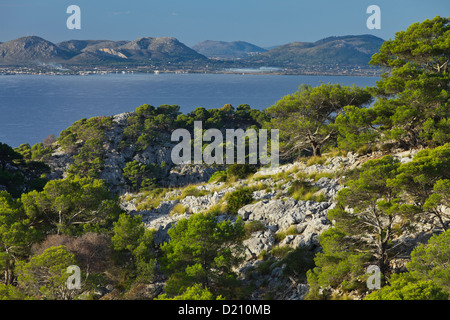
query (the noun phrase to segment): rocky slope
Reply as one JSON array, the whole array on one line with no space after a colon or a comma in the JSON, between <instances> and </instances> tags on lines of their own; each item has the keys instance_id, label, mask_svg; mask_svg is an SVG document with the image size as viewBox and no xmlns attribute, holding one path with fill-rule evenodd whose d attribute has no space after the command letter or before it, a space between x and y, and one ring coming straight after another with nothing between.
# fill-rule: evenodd
<instances>
[{"instance_id":1,"label":"rocky slope","mask_svg":"<svg viewBox=\"0 0 450 320\"><path fill-rule=\"evenodd\" d=\"M215 212L220 219L235 221L240 216L250 230L244 244L246 248L244 261L237 270L240 279L255 289L248 295L253 299L261 299L269 297L275 299L303 299L308 290L304 274L295 273L283 252L290 250L302 250L312 256L321 249L318 236L333 225L328 218L328 211L335 207L335 196L344 187L342 181L348 171L356 168L370 159L381 158L384 154L380 152L364 155L350 153L344 156L326 154L316 161L308 161L304 160L282 165L276 168L263 168L248 178L231 182L208 182L215 171L225 168L202 165L174 165L171 161L171 153L174 143L169 142L171 138L151 144L143 150L137 150L135 145L120 146L129 117L136 114L132 112L118 115L112 117L112 126L105 132L104 151L104 165L99 177L105 181L114 193L120 193L120 200L123 210L131 215L140 215L146 227L155 231L155 243L156 247L169 240L168 230L180 220L201 212ZM147 164L167 165L161 189L132 193L127 187L123 174L126 163L134 160ZM408 249L412 249L419 242L426 242L433 229L433 224L423 220L415 230L405 234L400 238L395 239L396 245L406 248L404 256L400 256L394 261L393 269L402 269L408 257ZM52 169L53 179L66 177L68 168L74 160L73 155L61 148L56 148L50 158L46 161ZM227 196L241 187L248 187L252 192L252 202L240 208L235 215L226 211ZM292 187L301 180L309 184L310 194L297 195L292 193ZM411 161L418 150L410 150L392 154L403 163ZM149 295L164 292L164 279L149 288Z\"/></svg>"},{"instance_id":2,"label":"rocky slope","mask_svg":"<svg viewBox=\"0 0 450 320\"><path fill-rule=\"evenodd\" d=\"M69 59L74 55L69 51L67 51L46 40L36 36L26 36L0 44L0 65L17 64L31 64L54 63L59 63Z\"/></svg>"},{"instance_id":3,"label":"rocky slope","mask_svg":"<svg viewBox=\"0 0 450 320\"><path fill-rule=\"evenodd\" d=\"M123 209L132 215L141 215L147 228L156 230L155 239L156 246L170 240L167 231L181 219L188 218L193 214L215 209L226 203L226 195L245 185L253 190L253 203L240 208L237 215L222 213L219 218L234 221L240 216L246 224L256 223L258 227L244 242L246 249L246 260L237 270L244 283L257 288L249 294L252 299L262 299L266 298L288 300L303 299L308 292L308 286L303 275L293 275L285 270L289 269L286 260L282 257L276 257L276 252L288 248L313 253L320 251L318 236L333 225L328 219L326 213L335 206L334 199L339 190L344 187L340 182L346 170L353 169L368 160L383 156L379 154L363 156L350 155L329 157L324 164L307 165L304 161L281 166L275 169L261 170L249 178L233 183L199 183L194 186L200 195L181 196L186 188L176 188L166 193L152 209L143 209L142 203L146 201L147 195L143 194L125 194L120 198ZM289 196L288 190L295 180L306 178L316 190L315 195L322 194L321 201L307 200L296 200ZM419 241L425 242L433 226L425 223L420 227L418 232L396 240L401 244L412 247ZM402 162L410 162L417 151L408 151L395 154ZM397 268L403 268L404 261L400 257L395 263ZM162 292L165 283L161 282L157 291ZM272 259L264 259L268 254Z\"/></svg>"},{"instance_id":4,"label":"rocky slope","mask_svg":"<svg viewBox=\"0 0 450 320\"><path fill-rule=\"evenodd\" d=\"M143 150L138 150L136 145L132 144L122 148L120 147L127 124L128 118L137 114L134 112L129 112L112 116L112 127L105 131L106 140L103 145L102 155L103 155L104 164L99 177L107 183L113 193L123 194L129 189L123 176L123 170L127 162L135 160L147 165L154 164L158 166L165 165L164 181L161 181L164 187L179 187L197 183L206 182L220 167L185 165L173 166L171 159L171 153L172 149L178 142L170 142L170 136L165 136L156 143L151 144ZM74 161L74 154L61 148L57 142L54 146L55 150L49 158L44 162L51 167L51 179L57 179L64 178L67 176L69 167Z\"/></svg>"}]
</instances>

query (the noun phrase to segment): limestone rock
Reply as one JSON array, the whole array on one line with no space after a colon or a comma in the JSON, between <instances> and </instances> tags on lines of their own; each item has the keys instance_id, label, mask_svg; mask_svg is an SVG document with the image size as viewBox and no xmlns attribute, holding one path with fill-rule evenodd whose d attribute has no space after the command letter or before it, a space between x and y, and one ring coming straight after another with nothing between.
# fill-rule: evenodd
<instances>
[{"instance_id":1,"label":"limestone rock","mask_svg":"<svg viewBox=\"0 0 450 320\"><path fill-rule=\"evenodd\" d=\"M178 187L185 186L191 184L196 184L208 181L214 173L220 169L216 167L211 167L204 165L196 165L185 164L174 166L170 171L167 180L166 184L170 187Z\"/></svg>"},{"instance_id":2,"label":"limestone rock","mask_svg":"<svg viewBox=\"0 0 450 320\"><path fill-rule=\"evenodd\" d=\"M274 233L269 230L267 231L260 231L253 233L249 239L244 240L243 244L247 248L245 253L247 259L255 259L264 251L270 251L275 243Z\"/></svg>"},{"instance_id":3,"label":"limestone rock","mask_svg":"<svg viewBox=\"0 0 450 320\"><path fill-rule=\"evenodd\" d=\"M238 210L238 214L243 217L244 220L258 220L269 226L275 226L280 230L286 229L292 225L295 225L305 221L309 215L325 215L325 211L331 204L327 202L297 201L293 199L289 199L285 201L281 200L263 200L256 203L245 206Z\"/></svg>"}]
</instances>

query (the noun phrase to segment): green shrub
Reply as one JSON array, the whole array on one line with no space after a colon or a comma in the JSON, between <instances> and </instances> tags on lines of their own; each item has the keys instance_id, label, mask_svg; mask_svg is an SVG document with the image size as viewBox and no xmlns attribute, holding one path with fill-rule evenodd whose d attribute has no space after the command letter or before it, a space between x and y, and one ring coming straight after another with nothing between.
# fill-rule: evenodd
<instances>
[{"instance_id":1,"label":"green shrub","mask_svg":"<svg viewBox=\"0 0 450 320\"><path fill-rule=\"evenodd\" d=\"M203 196L208 194L208 192L204 190L199 190L196 186L192 185L187 187L183 190L183 191L180 197L182 199L188 196L192 196L197 197Z\"/></svg>"},{"instance_id":2,"label":"green shrub","mask_svg":"<svg viewBox=\"0 0 450 320\"><path fill-rule=\"evenodd\" d=\"M236 190L231 193L227 196L227 209L228 213L233 214L237 214L238 210L244 206L253 202L253 200L252 191L248 188L244 187Z\"/></svg>"},{"instance_id":3,"label":"green shrub","mask_svg":"<svg viewBox=\"0 0 450 320\"><path fill-rule=\"evenodd\" d=\"M326 160L327 160L326 157L320 156L311 156L306 162L306 164L307 166L318 165L320 164L321 165L325 164Z\"/></svg>"},{"instance_id":4,"label":"green shrub","mask_svg":"<svg viewBox=\"0 0 450 320\"><path fill-rule=\"evenodd\" d=\"M227 171L227 177L231 179L244 179L253 174L257 171L256 167L251 165L245 164L233 164L231 165L230 165Z\"/></svg>"},{"instance_id":5,"label":"green shrub","mask_svg":"<svg viewBox=\"0 0 450 320\"><path fill-rule=\"evenodd\" d=\"M225 171L216 171L211 177L208 182L208 183L221 182L226 182L227 178L227 172Z\"/></svg>"},{"instance_id":6,"label":"green shrub","mask_svg":"<svg viewBox=\"0 0 450 320\"><path fill-rule=\"evenodd\" d=\"M318 194L319 188L312 185L309 181L303 180L295 180L289 188L287 192L287 195L298 201L298 200L307 201L313 201L320 202L327 201L326 196L321 193Z\"/></svg>"},{"instance_id":7,"label":"green shrub","mask_svg":"<svg viewBox=\"0 0 450 320\"><path fill-rule=\"evenodd\" d=\"M311 269L315 267L314 260L314 253L310 251L304 247L298 247L292 251L291 250L283 260L283 263L287 265L284 270L284 275L289 276L299 276L306 280L306 272Z\"/></svg>"},{"instance_id":8,"label":"green shrub","mask_svg":"<svg viewBox=\"0 0 450 320\"><path fill-rule=\"evenodd\" d=\"M298 231L296 226L292 226L287 229L286 230L277 232L274 237L276 242L280 242L288 235L294 235L298 234Z\"/></svg>"},{"instance_id":9,"label":"green shrub","mask_svg":"<svg viewBox=\"0 0 450 320\"><path fill-rule=\"evenodd\" d=\"M271 250L271 254L275 257L280 258L284 258L293 250L291 247L287 246L276 246Z\"/></svg>"},{"instance_id":10,"label":"green shrub","mask_svg":"<svg viewBox=\"0 0 450 320\"><path fill-rule=\"evenodd\" d=\"M259 231L263 231L267 228L266 227L261 221L257 220L247 222L244 226L244 228L247 236L249 236L253 233Z\"/></svg>"},{"instance_id":11,"label":"green shrub","mask_svg":"<svg viewBox=\"0 0 450 320\"><path fill-rule=\"evenodd\" d=\"M385 286L379 290L372 293L365 297L365 300L448 300L449 296L448 292L445 292L442 288L432 281L418 280L408 273L403 273L399 274L393 274L389 286Z\"/></svg>"},{"instance_id":12,"label":"green shrub","mask_svg":"<svg viewBox=\"0 0 450 320\"><path fill-rule=\"evenodd\" d=\"M161 188L155 188L150 190L144 191L138 202L137 206L137 210L139 211L144 210L152 210L158 207L160 204L167 191L167 189Z\"/></svg>"}]
</instances>

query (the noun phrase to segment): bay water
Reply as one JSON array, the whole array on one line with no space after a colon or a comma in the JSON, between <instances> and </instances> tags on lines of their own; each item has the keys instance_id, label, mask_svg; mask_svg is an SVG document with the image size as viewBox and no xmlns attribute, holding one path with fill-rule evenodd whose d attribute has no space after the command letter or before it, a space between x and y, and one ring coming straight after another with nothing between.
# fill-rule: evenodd
<instances>
[{"instance_id":1,"label":"bay water","mask_svg":"<svg viewBox=\"0 0 450 320\"><path fill-rule=\"evenodd\" d=\"M229 103L235 107L241 104L248 104L253 108L262 110L272 105L284 96L295 92L302 83L316 86L322 83L338 83L343 85L374 86L379 77L327 76L241 74L162 74L114 74L81 76L75 75L0 75L0 142L16 147L23 143L35 144L42 141L50 134L58 135L75 121L96 116L108 116L131 111L143 104L149 104L156 107L163 104L179 105L182 113L188 113L198 107L211 108L219 108Z\"/></svg>"}]
</instances>

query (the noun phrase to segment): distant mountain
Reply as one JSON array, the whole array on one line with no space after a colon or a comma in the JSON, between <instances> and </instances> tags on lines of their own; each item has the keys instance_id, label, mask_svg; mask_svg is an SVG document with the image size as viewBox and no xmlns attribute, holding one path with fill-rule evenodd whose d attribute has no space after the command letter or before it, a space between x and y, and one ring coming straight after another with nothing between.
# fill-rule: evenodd
<instances>
[{"instance_id":1,"label":"distant mountain","mask_svg":"<svg viewBox=\"0 0 450 320\"><path fill-rule=\"evenodd\" d=\"M69 60L68 63L79 64L105 64L123 61L128 58L116 49L130 41L92 40L69 40L57 44L58 47L64 50L70 51L74 53L74 57Z\"/></svg>"},{"instance_id":2,"label":"distant mountain","mask_svg":"<svg viewBox=\"0 0 450 320\"><path fill-rule=\"evenodd\" d=\"M128 59L139 60L145 59L146 60L174 61L177 62L189 60L208 60L205 56L188 47L174 38L168 37L150 38L152 37L143 37L122 45L117 50L126 56Z\"/></svg>"},{"instance_id":3,"label":"distant mountain","mask_svg":"<svg viewBox=\"0 0 450 320\"><path fill-rule=\"evenodd\" d=\"M73 54L69 51L65 50L42 38L35 36L26 36L0 44L0 64L6 64L4 65L15 64L15 65L22 64L32 64L47 63L51 62L56 63L62 62L72 58Z\"/></svg>"},{"instance_id":4,"label":"distant mountain","mask_svg":"<svg viewBox=\"0 0 450 320\"><path fill-rule=\"evenodd\" d=\"M46 40L36 36L24 37L0 44L0 65L34 65L42 63L88 64L105 64L119 62L141 63L145 61L151 61L161 63L169 63L167 62L179 63L193 61L207 61L208 59L194 50L188 47L174 38L164 37L156 38L144 37L131 41L89 40L71 40L54 44Z\"/></svg>"},{"instance_id":5,"label":"distant mountain","mask_svg":"<svg viewBox=\"0 0 450 320\"><path fill-rule=\"evenodd\" d=\"M132 41L90 40L74 40L64 41L56 44L36 36L26 36L0 44L0 65L29 66L40 66L44 64L48 66L54 64L63 65L65 69L76 72L81 67L92 66L122 68L134 71L148 71L161 70L176 71L183 70L191 72L222 72L226 70L249 68L277 67L277 72L285 72L291 74L372 74L373 70L368 65L372 55L377 52L383 43L383 39L370 35L351 35L325 38L315 42L295 42L275 47L271 50L267 50L244 41L226 42L220 41L204 41L190 48L173 37L142 37Z\"/></svg>"},{"instance_id":6,"label":"distant mountain","mask_svg":"<svg viewBox=\"0 0 450 320\"><path fill-rule=\"evenodd\" d=\"M258 63L275 66L283 66L316 65L320 64L325 65L362 65L366 66L370 60L371 56L379 50L384 40L372 35L360 35L356 36L351 35L347 36L335 37L330 37L314 42L295 42L280 46L259 55L246 59L250 62Z\"/></svg>"},{"instance_id":7,"label":"distant mountain","mask_svg":"<svg viewBox=\"0 0 450 320\"><path fill-rule=\"evenodd\" d=\"M228 42L207 40L199 43L193 46L192 49L205 56L209 58L230 59L236 59L245 58L259 54L267 51L267 50L247 42L241 41Z\"/></svg>"},{"instance_id":8,"label":"distant mountain","mask_svg":"<svg viewBox=\"0 0 450 320\"><path fill-rule=\"evenodd\" d=\"M129 42L130 41L121 41L99 40L71 40L58 43L57 42L57 46L62 49L79 53L87 51L93 52L99 49L104 48L109 48L114 49L119 47Z\"/></svg>"}]
</instances>

